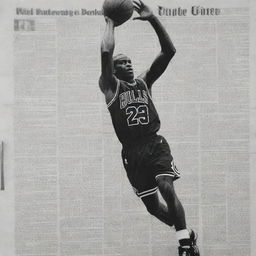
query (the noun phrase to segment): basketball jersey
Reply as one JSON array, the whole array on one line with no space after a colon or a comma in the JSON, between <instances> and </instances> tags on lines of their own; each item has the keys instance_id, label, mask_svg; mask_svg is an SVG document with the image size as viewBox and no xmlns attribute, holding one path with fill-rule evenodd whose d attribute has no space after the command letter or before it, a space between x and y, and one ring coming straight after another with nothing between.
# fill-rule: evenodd
<instances>
[{"instance_id":1,"label":"basketball jersey","mask_svg":"<svg viewBox=\"0 0 256 256\"><path fill-rule=\"evenodd\" d=\"M151 136L155 134L160 128L160 120L157 112L154 105L150 94L146 84L142 79L135 79L135 84L130 84L122 80L117 80L117 86L115 95L112 100L108 104L108 108L110 112L112 120L113 125L117 136L120 142L124 145L135 143L140 140Z\"/></svg>"}]
</instances>

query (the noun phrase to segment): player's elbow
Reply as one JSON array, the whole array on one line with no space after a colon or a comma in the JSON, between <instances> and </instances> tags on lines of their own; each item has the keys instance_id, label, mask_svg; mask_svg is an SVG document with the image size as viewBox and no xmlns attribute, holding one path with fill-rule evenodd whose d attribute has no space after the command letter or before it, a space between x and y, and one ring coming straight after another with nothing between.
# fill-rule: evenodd
<instances>
[{"instance_id":1,"label":"player's elbow","mask_svg":"<svg viewBox=\"0 0 256 256\"><path fill-rule=\"evenodd\" d=\"M172 47L168 49L165 53L166 56L170 59L172 59L176 53L176 48Z\"/></svg>"}]
</instances>

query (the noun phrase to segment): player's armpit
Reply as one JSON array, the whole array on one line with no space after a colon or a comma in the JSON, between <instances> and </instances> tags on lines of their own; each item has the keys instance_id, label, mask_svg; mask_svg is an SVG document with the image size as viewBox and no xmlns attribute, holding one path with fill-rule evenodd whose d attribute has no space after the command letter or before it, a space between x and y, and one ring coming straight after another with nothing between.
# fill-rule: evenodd
<instances>
[{"instance_id":1,"label":"player's armpit","mask_svg":"<svg viewBox=\"0 0 256 256\"><path fill-rule=\"evenodd\" d=\"M116 92L118 89L118 84L119 82L115 76L114 77L114 82L112 83L112 87L108 86L106 86L106 82L105 84L102 76L100 76L99 81L99 86L103 94L105 95L105 99L107 104L115 97L116 93Z\"/></svg>"},{"instance_id":2,"label":"player's armpit","mask_svg":"<svg viewBox=\"0 0 256 256\"><path fill-rule=\"evenodd\" d=\"M101 75L99 79L99 83L100 91L101 89L102 93L106 94L108 91L112 91L114 93L116 91L117 83L117 78L115 76L111 77L113 78L109 80L107 79L103 79L105 78Z\"/></svg>"},{"instance_id":3,"label":"player's armpit","mask_svg":"<svg viewBox=\"0 0 256 256\"><path fill-rule=\"evenodd\" d=\"M99 86L103 94L104 92L104 95L107 91L112 90L110 91L115 92L117 85L117 81L115 77L113 76L112 80L109 81L104 79L102 75L101 75L99 79Z\"/></svg>"}]
</instances>

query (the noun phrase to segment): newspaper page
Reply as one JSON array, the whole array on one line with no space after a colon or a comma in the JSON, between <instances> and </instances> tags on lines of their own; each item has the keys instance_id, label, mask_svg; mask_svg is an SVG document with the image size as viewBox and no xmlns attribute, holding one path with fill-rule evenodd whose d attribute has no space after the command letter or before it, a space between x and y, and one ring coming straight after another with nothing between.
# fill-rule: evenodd
<instances>
[{"instance_id":1,"label":"newspaper page","mask_svg":"<svg viewBox=\"0 0 256 256\"><path fill-rule=\"evenodd\" d=\"M0 62L1 102L0 141L3 145L1 182L5 185L0 192L0 256L47 256L82 255L135 256L178 255L175 229L164 224L148 213L140 198L136 196L127 178L121 158L121 144L116 137L104 97L99 88L98 82L101 71L100 47L105 27L105 22L102 12L103 1L81 0L52 1L28 0L7 1L3 0L0 5ZM256 214L255 135L255 105L256 99L255 78L256 4L252 1L215 1L201 0L189 1L145 0L166 29L177 51L164 73L153 85L152 96L161 121L160 134L168 140L175 163L182 176L175 183L176 192L185 209L187 225L199 233L198 243L201 255L246 256L255 256L256 222L253 218ZM155 31L148 22L131 19L115 29L115 53L123 53L130 57L137 76L149 68L161 48ZM139 16L135 11L133 17Z\"/></svg>"}]
</instances>

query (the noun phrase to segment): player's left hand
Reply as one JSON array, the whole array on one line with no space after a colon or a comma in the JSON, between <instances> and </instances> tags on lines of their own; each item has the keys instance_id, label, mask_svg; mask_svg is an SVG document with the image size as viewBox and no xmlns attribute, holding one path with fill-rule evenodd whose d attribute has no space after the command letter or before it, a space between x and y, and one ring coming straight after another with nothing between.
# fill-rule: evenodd
<instances>
[{"instance_id":1,"label":"player's left hand","mask_svg":"<svg viewBox=\"0 0 256 256\"><path fill-rule=\"evenodd\" d=\"M133 5L135 10L140 16L133 18L135 20L149 20L153 15L153 11L146 5L140 0L133 0Z\"/></svg>"}]
</instances>

